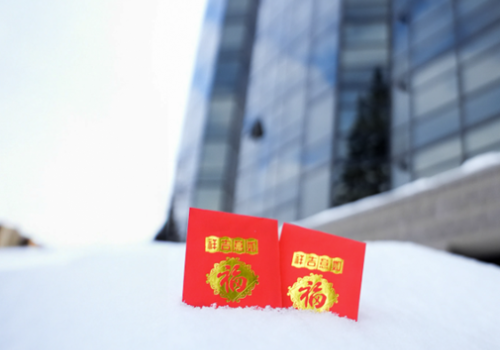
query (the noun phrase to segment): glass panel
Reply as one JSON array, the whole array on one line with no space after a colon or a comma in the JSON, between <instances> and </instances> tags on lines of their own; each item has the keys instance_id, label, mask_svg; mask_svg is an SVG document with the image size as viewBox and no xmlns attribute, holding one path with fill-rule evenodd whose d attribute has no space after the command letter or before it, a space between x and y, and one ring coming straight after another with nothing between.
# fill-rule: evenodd
<instances>
[{"instance_id":1,"label":"glass panel","mask_svg":"<svg viewBox=\"0 0 500 350\"><path fill-rule=\"evenodd\" d=\"M392 130L392 141L391 143L392 151L393 155L404 153L409 149L409 126L410 125L406 124L396 128Z\"/></svg>"},{"instance_id":2,"label":"glass panel","mask_svg":"<svg viewBox=\"0 0 500 350\"><path fill-rule=\"evenodd\" d=\"M469 125L486 119L496 114L500 113L500 86L497 86L487 91L481 94L482 95L475 96L471 98L467 98L465 103L466 119L466 123Z\"/></svg>"},{"instance_id":3,"label":"glass panel","mask_svg":"<svg viewBox=\"0 0 500 350\"><path fill-rule=\"evenodd\" d=\"M221 96L212 98L210 106L209 114L207 122L207 135L213 135L211 134L217 135L221 134L225 135L229 132L231 125L233 114L235 110L236 104L234 96Z\"/></svg>"},{"instance_id":4,"label":"glass panel","mask_svg":"<svg viewBox=\"0 0 500 350\"><path fill-rule=\"evenodd\" d=\"M430 86L415 90L414 107L415 114L419 116L428 112L438 107L457 99L457 79L455 74L449 74Z\"/></svg>"},{"instance_id":5,"label":"glass panel","mask_svg":"<svg viewBox=\"0 0 500 350\"><path fill-rule=\"evenodd\" d=\"M498 6L498 0L490 1L490 6L485 6L485 10L475 12L468 16L463 18L460 22L460 24L458 27L459 36L463 38L469 37L478 32L482 29L498 20L500 16L500 6Z\"/></svg>"},{"instance_id":6,"label":"glass panel","mask_svg":"<svg viewBox=\"0 0 500 350\"><path fill-rule=\"evenodd\" d=\"M471 64L466 65L463 71L464 90L467 92L471 91L487 84L495 80L500 78L500 49L490 51L485 55L483 55L480 59L475 61Z\"/></svg>"},{"instance_id":7,"label":"glass panel","mask_svg":"<svg viewBox=\"0 0 500 350\"><path fill-rule=\"evenodd\" d=\"M399 158L393 160L391 170L391 174L392 188L396 188L405 184L411 181L411 174L409 171L409 164L408 160L406 156L402 156Z\"/></svg>"},{"instance_id":8,"label":"glass panel","mask_svg":"<svg viewBox=\"0 0 500 350\"><path fill-rule=\"evenodd\" d=\"M326 28L338 23L339 11L339 0L316 0L316 7L314 23L314 29L316 33L322 32Z\"/></svg>"},{"instance_id":9,"label":"glass panel","mask_svg":"<svg viewBox=\"0 0 500 350\"><path fill-rule=\"evenodd\" d=\"M393 122L391 123L395 126L404 123L408 121L410 116L410 104L409 106L410 100L408 91L404 91L399 87L395 87L392 91L392 118Z\"/></svg>"},{"instance_id":10,"label":"glass panel","mask_svg":"<svg viewBox=\"0 0 500 350\"><path fill-rule=\"evenodd\" d=\"M329 200L330 194L328 190L330 187L330 172L328 167L324 167L305 176L303 183L301 195L301 217L306 217L319 212L329 207Z\"/></svg>"},{"instance_id":11,"label":"glass panel","mask_svg":"<svg viewBox=\"0 0 500 350\"><path fill-rule=\"evenodd\" d=\"M334 79L337 62L338 41L335 33L328 33L316 39L312 51L310 73L312 80L313 95L327 87L332 87L334 84Z\"/></svg>"},{"instance_id":12,"label":"glass panel","mask_svg":"<svg viewBox=\"0 0 500 350\"><path fill-rule=\"evenodd\" d=\"M372 6L374 5L370 2L362 6L346 6L344 10L344 17L345 19L354 21L359 20L364 20L374 18L380 18L388 15L388 6L384 5L378 5Z\"/></svg>"},{"instance_id":13,"label":"glass panel","mask_svg":"<svg viewBox=\"0 0 500 350\"><path fill-rule=\"evenodd\" d=\"M408 49L409 39L409 28L407 23L403 23L400 19L395 19L393 23L393 38L394 48L395 52L400 52L404 51Z\"/></svg>"},{"instance_id":14,"label":"glass panel","mask_svg":"<svg viewBox=\"0 0 500 350\"><path fill-rule=\"evenodd\" d=\"M387 50L384 46L379 48L371 48L352 50L343 50L342 54L342 63L343 67L349 68L356 67L372 67L376 66L385 65L387 60Z\"/></svg>"},{"instance_id":15,"label":"glass panel","mask_svg":"<svg viewBox=\"0 0 500 350\"><path fill-rule=\"evenodd\" d=\"M459 119L459 112L457 106L452 108L435 116L425 118L425 120L419 120L414 127L413 132L413 141L414 147L419 147L443 137L458 131L460 122Z\"/></svg>"},{"instance_id":16,"label":"glass panel","mask_svg":"<svg viewBox=\"0 0 500 350\"><path fill-rule=\"evenodd\" d=\"M220 46L221 50L226 50L237 49L242 47L245 40L246 32L246 24L241 22L234 23L229 23L225 25L222 31L221 40Z\"/></svg>"},{"instance_id":17,"label":"glass panel","mask_svg":"<svg viewBox=\"0 0 500 350\"><path fill-rule=\"evenodd\" d=\"M238 14L242 14L248 11L253 1L254 0L227 0L227 13L233 15Z\"/></svg>"},{"instance_id":18,"label":"glass panel","mask_svg":"<svg viewBox=\"0 0 500 350\"><path fill-rule=\"evenodd\" d=\"M333 94L328 93L321 98L313 101L307 116L306 137L306 144L311 144L318 140L323 138L333 133Z\"/></svg>"},{"instance_id":19,"label":"glass panel","mask_svg":"<svg viewBox=\"0 0 500 350\"><path fill-rule=\"evenodd\" d=\"M478 38L476 38L465 45L460 49L460 56L461 60L467 60L471 58L493 46L500 43L500 26L496 26L496 27L483 34Z\"/></svg>"},{"instance_id":20,"label":"glass panel","mask_svg":"<svg viewBox=\"0 0 500 350\"><path fill-rule=\"evenodd\" d=\"M416 178L427 177L433 176L451 169L458 167L460 164L460 160L459 158L455 158L444 162L416 172L416 175L415 173Z\"/></svg>"},{"instance_id":21,"label":"glass panel","mask_svg":"<svg viewBox=\"0 0 500 350\"><path fill-rule=\"evenodd\" d=\"M224 142L218 143L207 143L203 145L202 156L200 164L200 172L204 175L208 175L212 174L220 176L225 170L226 162L228 155L229 148L228 144Z\"/></svg>"},{"instance_id":22,"label":"glass panel","mask_svg":"<svg viewBox=\"0 0 500 350\"><path fill-rule=\"evenodd\" d=\"M292 142L287 145L279 151L277 169L278 183L288 179L292 177L297 177L299 173L300 169L300 142Z\"/></svg>"},{"instance_id":23,"label":"glass panel","mask_svg":"<svg viewBox=\"0 0 500 350\"><path fill-rule=\"evenodd\" d=\"M475 128L467 132L465 139L466 151L469 157L480 153L492 150L500 150L500 119L498 119Z\"/></svg>"},{"instance_id":24,"label":"glass panel","mask_svg":"<svg viewBox=\"0 0 500 350\"><path fill-rule=\"evenodd\" d=\"M446 27L447 26L451 26L452 18L452 12L448 2L447 2L442 6L436 7L427 13L427 15L420 20L414 22L412 34L412 38L415 43L425 38L427 38L432 34Z\"/></svg>"},{"instance_id":25,"label":"glass panel","mask_svg":"<svg viewBox=\"0 0 500 350\"><path fill-rule=\"evenodd\" d=\"M385 23L373 23L371 24L367 24L359 25L349 24L344 26L344 36L345 44L350 45L361 45L366 44L371 42L380 43L384 44L387 40L388 35L387 24Z\"/></svg>"},{"instance_id":26,"label":"glass panel","mask_svg":"<svg viewBox=\"0 0 500 350\"><path fill-rule=\"evenodd\" d=\"M304 166L308 169L312 168L325 163L329 161L331 156L332 142L332 137L327 137L323 139L312 145L307 147L304 151Z\"/></svg>"},{"instance_id":27,"label":"glass panel","mask_svg":"<svg viewBox=\"0 0 500 350\"><path fill-rule=\"evenodd\" d=\"M344 70L340 72L341 80L342 85L362 85L370 83L373 76L373 69L365 69L365 70L361 69L351 70Z\"/></svg>"},{"instance_id":28,"label":"glass panel","mask_svg":"<svg viewBox=\"0 0 500 350\"><path fill-rule=\"evenodd\" d=\"M286 181L280 184L277 188L275 192L276 203L280 204L291 201L296 202L298 197L299 183L299 176L290 178Z\"/></svg>"},{"instance_id":29,"label":"glass panel","mask_svg":"<svg viewBox=\"0 0 500 350\"><path fill-rule=\"evenodd\" d=\"M200 187L196 189L195 198L195 207L204 209L213 210L222 210L222 191L218 188Z\"/></svg>"},{"instance_id":30,"label":"glass panel","mask_svg":"<svg viewBox=\"0 0 500 350\"><path fill-rule=\"evenodd\" d=\"M236 61L228 62L222 62L217 65L214 85L216 85L215 88L220 89L225 89L229 88L234 87L239 76L241 67L240 62Z\"/></svg>"},{"instance_id":31,"label":"glass panel","mask_svg":"<svg viewBox=\"0 0 500 350\"><path fill-rule=\"evenodd\" d=\"M415 66L419 66L433 58L438 55L446 51L452 47L455 40L454 31L452 26L447 26L447 27L434 35L432 35L429 39L416 43L412 51L412 64Z\"/></svg>"},{"instance_id":32,"label":"glass panel","mask_svg":"<svg viewBox=\"0 0 500 350\"><path fill-rule=\"evenodd\" d=\"M357 113L356 106L352 106L348 108L344 108L340 111L339 120L339 133L342 135L348 135L351 131L354 124L356 120Z\"/></svg>"},{"instance_id":33,"label":"glass panel","mask_svg":"<svg viewBox=\"0 0 500 350\"><path fill-rule=\"evenodd\" d=\"M427 81L428 81L442 73L455 68L456 66L456 57L454 53L450 53L443 56L435 60L421 68L413 75L412 80L413 87L417 87Z\"/></svg>"},{"instance_id":34,"label":"glass panel","mask_svg":"<svg viewBox=\"0 0 500 350\"><path fill-rule=\"evenodd\" d=\"M488 0L457 0L457 11L459 15L464 15L474 10L480 6L490 1Z\"/></svg>"},{"instance_id":35,"label":"glass panel","mask_svg":"<svg viewBox=\"0 0 500 350\"><path fill-rule=\"evenodd\" d=\"M416 153L414 157L414 170L418 173L426 169L437 165L454 159L456 160L460 159L461 154L461 150L460 141L458 137L453 137L453 138L432 146L426 148Z\"/></svg>"},{"instance_id":36,"label":"glass panel","mask_svg":"<svg viewBox=\"0 0 500 350\"><path fill-rule=\"evenodd\" d=\"M284 206L280 207L276 212L275 218L281 222L290 222L296 220L297 216L297 207L296 203L289 203Z\"/></svg>"}]
</instances>

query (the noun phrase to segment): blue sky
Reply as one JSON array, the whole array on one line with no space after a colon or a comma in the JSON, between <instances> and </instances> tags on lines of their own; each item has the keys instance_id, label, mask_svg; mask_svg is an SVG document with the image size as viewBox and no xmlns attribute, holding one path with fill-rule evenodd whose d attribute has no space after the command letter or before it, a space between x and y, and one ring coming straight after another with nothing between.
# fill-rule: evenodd
<instances>
[{"instance_id":1,"label":"blue sky","mask_svg":"<svg viewBox=\"0 0 500 350\"><path fill-rule=\"evenodd\" d=\"M0 224L12 226L46 245L108 244L137 242L150 239L164 222L169 199L181 124L184 112L206 0L170 1L107 0L45 1L25 0L13 1L1 0L0 5L0 179Z\"/></svg>"}]
</instances>

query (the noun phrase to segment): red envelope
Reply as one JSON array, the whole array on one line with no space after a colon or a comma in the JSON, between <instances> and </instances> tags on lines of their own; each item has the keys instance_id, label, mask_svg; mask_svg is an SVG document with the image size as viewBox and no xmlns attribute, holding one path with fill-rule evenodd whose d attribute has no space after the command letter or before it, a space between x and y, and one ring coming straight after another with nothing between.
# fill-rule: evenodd
<instances>
[{"instance_id":1,"label":"red envelope","mask_svg":"<svg viewBox=\"0 0 500 350\"><path fill-rule=\"evenodd\" d=\"M276 220L253 217L206 210L190 208L187 238L183 296L183 302L193 306L210 306L214 304L218 306L242 307L253 306L263 307L267 306L282 307L279 259L278 229Z\"/></svg>"},{"instance_id":2,"label":"red envelope","mask_svg":"<svg viewBox=\"0 0 500 350\"><path fill-rule=\"evenodd\" d=\"M357 320L364 260L365 250L365 243L288 224L284 224L280 240L280 260L282 283L283 308L292 306L298 309L307 309L320 312L328 311Z\"/></svg>"}]
</instances>

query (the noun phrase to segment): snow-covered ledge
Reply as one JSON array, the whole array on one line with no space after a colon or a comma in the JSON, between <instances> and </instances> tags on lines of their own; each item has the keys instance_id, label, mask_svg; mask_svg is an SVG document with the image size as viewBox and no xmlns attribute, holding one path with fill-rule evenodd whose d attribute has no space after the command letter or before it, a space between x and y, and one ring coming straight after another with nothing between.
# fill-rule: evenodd
<instances>
[{"instance_id":1,"label":"snow-covered ledge","mask_svg":"<svg viewBox=\"0 0 500 350\"><path fill-rule=\"evenodd\" d=\"M441 249L473 249L479 254L488 254L492 252L500 253L500 153L488 153L469 160L460 167L432 177L420 179L388 192L366 198L352 203L329 209L297 222L297 225L356 239L365 240L393 239L411 241Z\"/></svg>"}]
</instances>

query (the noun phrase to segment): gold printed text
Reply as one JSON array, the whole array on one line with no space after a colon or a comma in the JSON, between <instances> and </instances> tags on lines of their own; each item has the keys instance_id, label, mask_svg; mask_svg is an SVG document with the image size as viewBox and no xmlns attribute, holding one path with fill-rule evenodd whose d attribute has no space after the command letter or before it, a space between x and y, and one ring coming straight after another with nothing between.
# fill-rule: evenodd
<instances>
[{"instance_id":1,"label":"gold printed text","mask_svg":"<svg viewBox=\"0 0 500 350\"><path fill-rule=\"evenodd\" d=\"M253 238L246 239L237 237L236 238L226 237L208 236L205 240L205 251L211 253L219 253L217 252L225 253L248 254L253 255L258 254L258 240Z\"/></svg>"},{"instance_id":2,"label":"gold printed text","mask_svg":"<svg viewBox=\"0 0 500 350\"><path fill-rule=\"evenodd\" d=\"M319 270L325 272L331 272L335 274L340 274L343 272L344 260L338 257L332 258L325 255L319 256L315 254L307 254L298 250L297 252L294 252L291 265L297 268L306 268L310 270Z\"/></svg>"}]
</instances>

